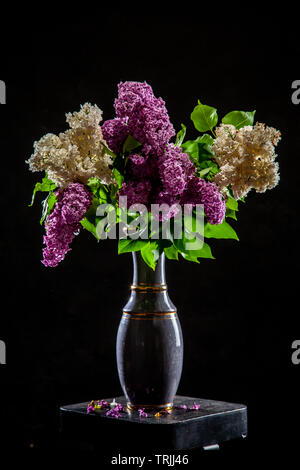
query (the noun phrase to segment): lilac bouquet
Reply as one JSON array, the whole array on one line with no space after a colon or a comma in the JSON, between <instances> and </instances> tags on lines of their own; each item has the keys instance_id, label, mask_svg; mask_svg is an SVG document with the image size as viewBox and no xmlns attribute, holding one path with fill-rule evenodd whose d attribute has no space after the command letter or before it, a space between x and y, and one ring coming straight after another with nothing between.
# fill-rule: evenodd
<instances>
[{"instance_id":1,"label":"lilac bouquet","mask_svg":"<svg viewBox=\"0 0 300 470\"><path fill-rule=\"evenodd\" d=\"M186 126L182 124L177 135L171 122L163 99L155 97L151 86L145 82L121 82L118 86L118 95L114 102L115 118L102 122L102 112L96 105L84 104L79 111L65 115L70 128L59 135L47 134L34 144L34 152L27 162L32 171L45 171L45 178L34 187L32 205L37 191L46 192L41 222L46 228L42 261L45 266L55 267L63 260L75 235L83 228L91 232L98 241L107 238L118 238L118 253L140 251L145 262L154 270L159 254L164 253L168 259L178 259L179 254L186 260L199 262L199 258L213 258L207 238L230 238L238 240L237 234L228 222L228 218L235 219L239 201L245 202L245 197L251 189L261 192L275 187L279 180L275 149L280 137L280 131L260 123L254 124L255 111L232 111L225 115L219 124L217 110L199 102L191 114L192 122L199 134L194 140L185 140ZM197 208L202 207L201 231L197 230ZM120 225L119 238L116 234L116 225ZM148 226L153 220L155 228Z\"/></svg>"}]
</instances>

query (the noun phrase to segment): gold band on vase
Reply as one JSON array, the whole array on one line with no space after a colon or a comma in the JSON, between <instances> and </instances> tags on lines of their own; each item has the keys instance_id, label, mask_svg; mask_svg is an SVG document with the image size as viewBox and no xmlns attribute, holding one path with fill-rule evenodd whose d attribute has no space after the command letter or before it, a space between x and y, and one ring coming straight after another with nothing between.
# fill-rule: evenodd
<instances>
[{"instance_id":1,"label":"gold band on vase","mask_svg":"<svg viewBox=\"0 0 300 470\"><path fill-rule=\"evenodd\" d=\"M132 404L129 402L127 402L127 408L132 411L133 410L143 409L148 410L171 410L173 407L173 403L159 404Z\"/></svg>"},{"instance_id":2,"label":"gold band on vase","mask_svg":"<svg viewBox=\"0 0 300 470\"><path fill-rule=\"evenodd\" d=\"M141 283L137 284L132 284L130 287L131 290L145 293L147 292L147 293L167 291L167 285L162 283L160 284L152 284Z\"/></svg>"},{"instance_id":3,"label":"gold band on vase","mask_svg":"<svg viewBox=\"0 0 300 470\"><path fill-rule=\"evenodd\" d=\"M123 311L123 316L131 320L142 320L163 319L171 319L175 317L176 314L177 316L177 311L163 312L129 312Z\"/></svg>"}]
</instances>

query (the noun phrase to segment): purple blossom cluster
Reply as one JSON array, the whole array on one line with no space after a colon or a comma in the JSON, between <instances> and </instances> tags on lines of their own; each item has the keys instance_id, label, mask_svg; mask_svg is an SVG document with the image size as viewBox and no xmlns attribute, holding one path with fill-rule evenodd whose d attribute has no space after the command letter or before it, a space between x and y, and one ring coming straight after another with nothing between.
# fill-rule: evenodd
<instances>
[{"instance_id":1,"label":"purple blossom cluster","mask_svg":"<svg viewBox=\"0 0 300 470\"><path fill-rule=\"evenodd\" d=\"M209 222L214 225L221 224L225 216L226 208L225 202L224 202L216 184L204 180L194 175L194 176L189 179L185 193L183 194L182 201L183 204L191 204L192 206L196 204L203 204L205 213Z\"/></svg>"},{"instance_id":2,"label":"purple blossom cluster","mask_svg":"<svg viewBox=\"0 0 300 470\"><path fill-rule=\"evenodd\" d=\"M127 196L127 206L137 203L144 204L150 209L151 204L165 204L169 206L168 211L164 211L160 218L166 220L176 215L181 205L187 203L192 205L203 204L208 221L212 224L218 224L223 221L225 214L225 204L217 187L214 183L207 182L196 175L196 169L189 157L182 149L169 142L174 135L174 129L171 123L163 100L154 96L151 86L146 83L134 82L121 82L118 86L118 96L114 103L116 118L105 122L102 126L103 135L109 147L115 152L119 152L127 136L131 135L142 144L141 152L130 155L126 171L128 176L119 193L120 196Z\"/></svg>"},{"instance_id":3,"label":"purple blossom cluster","mask_svg":"<svg viewBox=\"0 0 300 470\"><path fill-rule=\"evenodd\" d=\"M124 183L119 193L121 197L122 196L127 196L127 206L129 207L134 204L138 203L141 204L148 205L149 197L151 189L151 184L149 180L141 180L139 181L131 181L127 183Z\"/></svg>"},{"instance_id":4,"label":"purple blossom cluster","mask_svg":"<svg viewBox=\"0 0 300 470\"><path fill-rule=\"evenodd\" d=\"M114 106L116 114L116 118L105 122L102 126L102 132L104 138L112 150L118 152L121 144L125 137L130 134L143 145L143 151L144 155L153 154L159 154L175 134L174 128L171 123L163 100L154 96L151 86L146 83L128 81L119 83L118 88L118 96L115 100Z\"/></svg>"},{"instance_id":5,"label":"purple blossom cluster","mask_svg":"<svg viewBox=\"0 0 300 470\"><path fill-rule=\"evenodd\" d=\"M195 168L187 154L183 153L180 147L176 147L172 144L169 144L166 149L165 153L159 158L158 163L159 173L162 183L163 189L166 193L172 196L182 195L189 179L195 172Z\"/></svg>"},{"instance_id":6,"label":"purple blossom cluster","mask_svg":"<svg viewBox=\"0 0 300 470\"><path fill-rule=\"evenodd\" d=\"M79 183L71 183L67 188L57 191L55 194L57 201L53 210L46 220L46 234L43 239L45 246L43 250L43 258L42 263L48 267L56 267L64 258L67 252L71 250L70 245L75 235L79 233L81 226L80 222L83 218L91 203L93 196L83 184Z\"/></svg>"}]
</instances>

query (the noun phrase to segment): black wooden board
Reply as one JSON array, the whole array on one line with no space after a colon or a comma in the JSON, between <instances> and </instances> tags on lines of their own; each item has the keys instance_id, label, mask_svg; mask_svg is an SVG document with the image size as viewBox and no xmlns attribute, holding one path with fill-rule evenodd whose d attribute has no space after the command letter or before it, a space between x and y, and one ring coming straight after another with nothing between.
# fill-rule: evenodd
<instances>
[{"instance_id":1,"label":"black wooden board","mask_svg":"<svg viewBox=\"0 0 300 470\"><path fill-rule=\"evenodd\" d=\"M227 441L247 436L247 409L245 405L205 399L181 396L175 396L174 407L171 414L155 417L155 412L147 412L149 417L140 417L138 411L124 412L118 419L106 415L106 410L100 410L94 413L87 414L87 403L72 404L60 407L60 421L61 439L70 445L85 447L95 450L108 449L129 450L127 449L160 450L166 449L173 450L185 450L209 446ZM200 410L187 410L176 408L181 405L190 407L195 403L200 404ZM116 402L126 406L125 397L116 397ZM110 403L113 398L106 398Z\"/></svg>"}]
</instances>

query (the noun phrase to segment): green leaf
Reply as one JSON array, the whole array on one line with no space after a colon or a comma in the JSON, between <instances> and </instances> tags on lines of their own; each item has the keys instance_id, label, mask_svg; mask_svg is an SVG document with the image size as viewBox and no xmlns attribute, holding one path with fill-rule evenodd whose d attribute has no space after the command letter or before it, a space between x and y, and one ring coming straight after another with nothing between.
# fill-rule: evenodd
<instances>
[{"instance_id":1,"label":"green leaf","mask_svg":"<svg viewBox=\"0 0 300 470\"><path fill-rule=\"evenodd\" d=\"M186 227L182 233L182 238L176 239L175 237L173 242L175 246L180 253L184 253L190 256L194 257L198 257L197 253L202 253L207 252L202 248L206 248L202 238L192 234ZM211 252L210 255L204 257L212 257Z\"/></svg>"},{"instance_id":2,"label":"green leaf","mask_svg":"<svg viewBox=\"0 0 300 470\"><path fill-rule=\"evenodd\" d=\"M156 266L157 261L159 257L160 253L159 247L157 242L156 241L153 241L149 242L142 248L141 253L143 259L148 266L154 270Z\"/></svg>"},{"instance_id":3,"label":"green leaf","mask_svg":"<svg viewBox=\"0 0 300 470\"><path fill-rule=\"evenodd\" d=\"M190 140L183 143L182 145L182 149L187 153L192 154L196 153L199 154L199 150L202 154L205 151L209 156L210 157L214 155L211 149L214 139L208 134L204 134L200 136L199 136L194 140Z\"/></svg>"},{"instance_id":4,"label":"green leaf","mask_svg":"<svg viewBox=\"0 0 300 470\"><path fill-rule=\"evenodd\" d=\"M195 262L199 262L198 259L199 258L215 259L213 255L212 254L210 246L206 243L203 243L203 247L201 249L197 250L189 250L181 251L181 254L186 260Z\"/></svg>"},{"instance_id":5,"label":"green leaf","mask_svg":"<svg viewBox=\"0 0 300 470\"><path fill-rule=\"evenodd\" d=\"M82 227L94 235L95 238L99 241L100 239L97 233L96 227L97 228L95 224L92 220L85 217L81 222Z\"/></svg>"},{"instance_id":6,"label":"green leaf","mask_svg":"<svg viewBox=\"0 0 300 470\"><path fill-rule=\"evenodd\" d=\"M54 206L57 201L57 199L54 193L52 192L50 192L47 197L43 202L43 207L42 216L40 222L41 225L49 214L50 214Z\"/></svg>"},{"instance_id":7,"label":"green leaf","mask_svg":"<svg viewBox=\"0 0 300 470\"><path fill-rule=\"evenodd\" d=\"M116 158L116 154L109 149L101 140L100 143L105 149L105 152L109 155L114 158Z\"/></svg>"},{"instance_id":8,"label":"green leaf","mask_svg":"<svg viewBox=\"0 0 300 470\"><path fill-rule=\"evenodd\" d=\"M194 262L199 264L200 263L197 258L197 257L190 256L190 255L184 252L182 252L180 253L183 258L188 261Z\"/></svg>"},{"instance_id":9,"label":"green leaf","mask_svg":"<svg viewBox=\"0 0 300 470\"><path fill-rule=\"evenodd\" d=\"M204 241L202 249L189 252L190 256L200 258L198 257L204 258L215 259L213 255L212 254L210 246L206 243Z\"/></svg>"},{"instance_id":10,"label":"green leaf","mask_svg":"<svg viewBox=\"0 0 300 470\"><path fill-rule=\"evenodd\" d=\"M40 182L36 183L36 184L33 191L31 203L29 205L30 208L33 205L35 197L36 192L40 191L45 192L49 192L55 189L56 189L56 184L46 176L42 179L42 182Z\"/></svg>"},{"instance_id":11,"label":"green leaf","mask_svg":"<svg viewBox=\"0 0 300 470\"><path fill-rule=\"evenodd\" d=\"M139 251L143 248L148 244L148 240L144 240L140 239L134 240L130 238L128 239L120 239L118 245L118 254Z\"/></svg>"},{"instance_id":12,"label":"green leaf","mask_svg":"<svg viewBox=\"0 0 300 470\"><path fill-rule=\"evenodd\" d=\"M234 111L230 112L223 117L222 122L224 124L230 124L234 126L238 129L248 125L252 126L254 121L254 117L256 110L249 112L241 111Z\"/></svg>"},{"instance_id":13,"label":"green leaf","mask_svg":"<svg viewBox=\"0 0 300 470\"><path fill-rule=\"evenodd\" d=\"M226 202L226 207L229 209L231 209L235 211L238 211L238 203L234 198L230 197L229 196Z\"/></svg>"},{"instance_id":14,"label":"green leaf","mask_svg":"<svg viewBox=\"0 0 300 470\"><path fill-rule=\"evenodd\" d=\"M108 190L107 187L102 184L101 185L98 192L99 196L99 201L102 205L102 203L107 203L108 194Z\"/></svg>"},{"instance_id":15,"label":"green leaf","mask_svg":"<svg viewBox=\"0 0 300 470\"><path fill-rule=\"evenodd\" d=\"M205 168L204 169L199 171L199 175L201 178L210 172L213 168L214 167L210 166Z\"/></svg>"},{"instance_id":16,"label":"green leaf","mask_svg":"<svg viewBox=\"0 0 300 470\"><path fill-rule=\"evenodd\" d=\"M128 136L124 142L123 145L122 151L123 153L128 152L130 152L138 147L142 145L142 144L133 137L130 135L128 135Z\"/></svg>"},{"instance_id":17,"label":"green leaf","mask_svg":"<svg viewBox=\"0 0 300 470\"><path fill-rule=\"evenodd\" d=\"M164 252L167 258L169 259L173 259L178 260L178 252L177 248L173 245L172 246L164 248Z\"/></svg>"},{"instance_id":18,"label":"green leaf","mask_svg":"<svg viewBox=\"0 0 300 470\"><path fill-rule=\"evenodd\" d=\"M225 216L230 218L234 218L232 219L237 220L236 213L236 211L231 209L228 209L227 207Z\"/></svg>"},{"instance_id":19,"label":"green leaf","mask_svg":"<svg viewBox=\"0 0 300 470\"><path fill-rule=\"evenodd\" d=\"M182 144L186 134L186 126L183 124L181 124L181 130L177 133L175 143L175 147L180 147Z\"/></svg>"},{"instance_id":20,"label":"green leaf","mask_svg":"<svg viewBox=\"0 0 300 470\"><path fill-rule=\"evenodd\" d=\"M185 232L191 237L193 233L198 233L199 235L203 234L203 223L202 225L203 220L200 219L201 216L204 217L204 211L202 210L198 210L197 213L187 214L184 215L183 219ZM200 234L199 233L199 228L200 230Z\"/></svg>"},{"instance_id":21,"label":"green leaf","mask_svg":"<svg viewBox=\"0 0 300 470\"><path fill-rule=\"evenodd\" d=\"M203 177L210 181L214 178L215 174L219 172L220 170L216 162L211 159L215 156L212 150L212 144L214 140L209 134L204 134L196 139L185 142L182 146L183 151L188 154L191 160L196 167L198 176Z\"/></svg>"},{"instance_id":22,"label":"green leaf","mask_svg":"<svg viewBox=\"0 0 300 470\"><path fill-rule=\"evenodd\" d=\"M87 186L97 200L98 204L102 204L107 203L108 199L109 189L102 183L98 177L92 177L88 179Z\"/></svg>"},{"instance_id":23,"label":"green leaf","mask_svg":"<svg viewBox=\"0 0 300 470\"><path fill-rule=\"evenodd\" d=\"M211 225L211 224L207 222L204 227L204 237L206 238L227 239L232 239L239 240L237 235L234 229L224 220L222 224L216 225Z\"/></svg>"},{"instance_id":24,"label":"green leaf","mask_svg":"<svg viewBox=\"0 0 300 470\"><path fill-rule=\"evenodd\" d=\"M113 173L116 168L119 173L121 174L119 175L124 175L126 165L128 157L121 153L118 153L113 163Z\"/></svg>"},{"instance_id":25,"label":"green leaf","mask_svg":"<svg viewBox=\"0 0 300 470\"><path fill-rule=\"evenodd\" d=\"M190 155L197 154L198 157L198 145L197 140L190 140L185 142L181 146L184 152L189 154Z\"/></svg>"},{"instance_id":26,"label":"green leaf","mask_svg":"<svg viewBox=\"0 0 300 470\"><path fill-rule=\"evenodd\" d=\"M121 188L124 181L124 177L117 168L114 168L113 171L114 177L119 189Z\"/></svg>"},{"instance_id":27,"label":"green leaf","mask_svg":"<svg viewBox=\"0 0 300 470\"><path fill-rule=\"evenodd\" d=\"M99 204L99 200L98 198L94 196L92 202L92 203L89 209L86 213L84 218L81 222L82 227L87 230L94 235L97 240L99 241L100 239L98 235L96 230L99 219L96 215L97 208Z\"/></svg>"},{"instance_id":28,"label":"green leaf","mask_svg":"<svg viewBox=\"0 0 300 470\"><path fill-rule=\"evenodd\" d=\"M193 122L196 129L201 132L205 132L213 129L216 125L218 121L218 117L216 108L201 104L199 100L199 104L196 106L191 114L191 119Z\"/></svg>"},{"instance_id":29,"label":"green leaf","mask_svg":"<svg viewBox=\"0 0 300 470\"><path fill-rule=\"evenodd\" d=\"M118 197L117 199L118 190L119 190L121 186L119 188L119 186L115 184L111 184L109 187L109 196L110 202L114 205L115 205L116 212L118 213Z\"/></svg>"},{"instance_id":30,"label":"green leaf","mask_svg":"<svg viewBox=\"0 0 300 470\"><path fill-rule=\"evenodd\" d=\"M213 137L208 134L204 134L202 135L196 139L196 142L201 144L205 144L209 146L212 146L214 142L214 141Z\"/></svg>"},{"instance_id":31,"label":"green leaf","mask_svg":"<svg viewBox=\"0 0 300 470\"><path fill-rule=\"evenodd\" d=\"M98 191L101 186L101 182L99 178L95 177L91 177L88 179L87 186L91 192L95 195L96 195Z\"/></svg>"}]
</instances>

